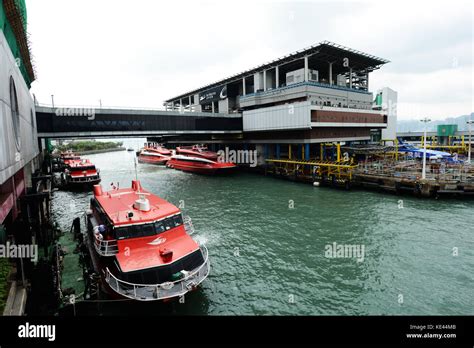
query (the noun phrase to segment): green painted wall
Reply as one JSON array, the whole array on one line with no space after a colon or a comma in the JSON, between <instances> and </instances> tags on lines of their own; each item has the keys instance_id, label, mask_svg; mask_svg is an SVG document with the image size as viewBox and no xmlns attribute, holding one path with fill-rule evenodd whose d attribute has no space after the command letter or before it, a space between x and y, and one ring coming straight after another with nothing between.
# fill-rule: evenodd
<instances>
[{"instance_id":1,"label":"green painted wall","mask_svg":"<svg viewBox=\"0 0 474 348\"><path fill-rule=\"evenodd\" d=\"M457 124L453 124L451 125L438 125L437 130L437 135L440 136L454 136L456 133L458 129Z\"/></svg>"}]
</instances>

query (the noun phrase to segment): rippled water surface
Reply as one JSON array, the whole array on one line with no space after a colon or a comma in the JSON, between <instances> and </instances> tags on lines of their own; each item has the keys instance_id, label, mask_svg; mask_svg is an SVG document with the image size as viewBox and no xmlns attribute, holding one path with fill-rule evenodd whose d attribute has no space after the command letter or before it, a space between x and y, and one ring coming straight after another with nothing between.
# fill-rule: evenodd
<instances>
[{"instance_id":1,"label":"rippled water surface","mask_svg":"<svg viewBox=\"0 0 474 348\"><path fill-rule=\"evenodd\" d=\"M176 302L165 304L108 303L101 305L100 310L104 314L144 313L151 314L270 315L331 315L474 314L474 201L448 200L425 200L361 191L345 191L299 184L257 175L241 173L226 177L201 176L150 165L138 164L138 175L143 187L177 205L183 200L186 214L192 217L196 231L195 238L206 243L210 253L211 274L200 290L186 296L184 305ZM119 180L121 187L127 187L135 176L132 152L116 152L88 156L101 170L104 188ZM91 194L59 191L54 194L53 212L63 230L68 229L73 218L87 209ZM325 246L334 243L343 244L357 244L365 246L365 256L362 263L353 258L325 258ZM453 256L453 248L457 248L458 256Z\"/></svg>"}]
</instances>

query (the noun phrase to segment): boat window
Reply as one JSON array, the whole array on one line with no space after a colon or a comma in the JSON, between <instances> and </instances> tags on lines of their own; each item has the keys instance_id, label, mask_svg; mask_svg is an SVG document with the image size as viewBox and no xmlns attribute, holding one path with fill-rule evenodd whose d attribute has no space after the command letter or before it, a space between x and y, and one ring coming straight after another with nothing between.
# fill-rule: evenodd
<instances>
[{"instance_id":1,"label":"boat window","mask_svg":"<svg viewBox=\"0 0 474 348\"><path fill-rule=\"evenodd\" d=\"M174 227L176 227L183 224L183 222L182 215L180 214L175 216L171 219L173 219Z\"/></svg>"},{"instance_id":2,"label":"boat window","mask_svg":"<svg viewBox=\"0 0 474 348\"><path fill-rule=\"evenodd\" d=\"M155 222L155 229L157 234L164 232L166 230L165 226L163 222L163 221L164 220Z\"/></svg>"},{"instance_id":3,"label":"boat window","mask_svg":"<svg viewBox=\"0 0 474 348\"><path fill-rule=\"evenodd\" d=\"M117 228L115 230L115 239L121 239L134 238L150 236L159 234L179 226L183 224L182 214L179 214L174 216L158 221L152 224L140 225L135 225Z\"/></svg>"},{"instance_id":4,"label":"boat window","mask_svg":"<svg viewBox=\"0 0 474 348\"><path fill-rule=\"evenodd\" d=\"M71 170L75 171L73 170L79 171L94 170L96 169L95 166L82 166L76 167L72 166L71 169Z\"/></svg>"},{"instance_id":5,"label":"boat window","mask_svg":"<svg viewBox=\"0 0 474 348\"><path fill-rule=\"evenodd\" d=\"M155 228L153 224L148 224L146 225L141 225L136 227L138 227L137 231L138 229L137 235L144 237L155 235Z\"/></svg>"},{"instance_id":6,"label":"boat window","mask_svg":"<svg viewBox=\"0 0 474 348\"><path fill-rule=\"evenodd\" d=\"M163 223L166 230L170 230L170 229L175 227L173 222L172 218L168 218L164 220L163 219Z\"/></svg>"},{"instance_id":7,"label":"boat window","mask_svg":"<svg viewBox=\"0 0 474 348\"><path fill-rule=\"evenodd\" d=\"M210 163L200 158L185 158L187 159L182 159L183 161L190 162L194 162L202 164L208 164Z\"/></svg>"},{"instance_id":8,"label":"boat window","mask_svg":"<svg viewBox=\"0 0 474 348\"><path fill-rule=\"evenodd\" d=\"M132 230L132 228L130 228L134 226L130 226L128 227L124 227L116 228L115 231L115 238L118 239L124 239L133 237Z\"/></svg>"}]
</instances>

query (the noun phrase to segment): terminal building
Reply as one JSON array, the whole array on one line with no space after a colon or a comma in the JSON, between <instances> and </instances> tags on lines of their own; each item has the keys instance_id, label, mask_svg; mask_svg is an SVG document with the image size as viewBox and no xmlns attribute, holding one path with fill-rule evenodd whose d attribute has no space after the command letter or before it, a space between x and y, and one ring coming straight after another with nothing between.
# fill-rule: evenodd
<instances>
[{"instance_id":1,"label":"terminal building","mask_svg":"<svg viewBox=\"0 0 474 348\"><path fill-rule=\"evenodd\" d=\"M186 142L201 141L207 143L237 143L261 145L265 146L265 153L277 155L287 147L291 153L291 147L279 145L296 144L293 150L302 153L309 159L316 150L316 145L329 142L340 143L364 142L396 139L396 109L397 95L395 91L385 88L373 94L369 89L369 74L390 61L385 59L330 42L325 41L318 44L202 87L166 100L164 105L167 110L176 110L224 114L242 114L242 133L237 137L179 137L168 142Z\"/></svg>"}]
</instances>

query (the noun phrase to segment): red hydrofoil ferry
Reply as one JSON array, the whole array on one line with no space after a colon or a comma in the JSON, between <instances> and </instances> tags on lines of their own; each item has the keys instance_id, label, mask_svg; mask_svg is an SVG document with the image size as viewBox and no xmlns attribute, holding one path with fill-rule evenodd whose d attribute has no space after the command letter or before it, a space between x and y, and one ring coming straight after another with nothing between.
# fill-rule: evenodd
<instances>
[{"instance_id":1,"label":"red hydrofoil ferry","mask_svg":"<svg viewBox=\"0 0 474 348\"><path fill-rule=\"evenodd\" d=\"M67 153L62 153L60 154L60 158L62 162L65 166L68 166L72 161L76 161L81 159L81 157L71 152L65 152Z\"/></svg>"},{"instance_id":2,"label":"red hydrofoil ferry","mask_svg":"<svg viewBox=\"0 0 474 348\"><path fill-rule=\"evenodd\" d=\"M84 160L72 160L68 161L67 167L63 174L63 178L65 181L65 185L71 187L82 187L87 186L91 187L101 182L100 174L99 170L95 166L90 160L86 159Z\"/></svg>"},{"instance_id":3,"label":"red hydrofoil ferry","mask_svg":"<svg viewBox=\"0 0 474 348\"><path fill-rule=\"evenodd\" d=\"M55 171L64 172L65 169L68 168L69 164L73 161L77 161L81 160L81 157L75 154L71 151L66 151L68 152L62 152L56 160L53 164L53 168Z\"/></svg>"},{"instance_id":4,"label":"red hydrofoil ferry","mask_svg":"<svg viewBox=\"0 0 474 348\"><path fill-rule=\"evenodd\" d=\"M91 209L86 215L88 230L86 239L95 269L101 276L105 291L116 297L126 298L139 301L148 301L165 300L182 296L198 287L208 275L210 268L207 249L204 245L199 245L190 236L193 230L191 220L187 217L183 218L181 212L177 207L161 198L150 193L142 188L139 181L133 180L131 188L121 189L113 189L104 193L100 185L94 186L94 197L91 201Z\"/></svg>"},{"instance_id":5,"label":"red hydrofoil ferry","mask_svg":"<svg viewBox=\"0 0 474 348\"><path fill-rule=\"evenodd\" d=\"M164 146L160 145L158 146L145 146L140 152L138 156L138 160L140 163L144 163L160 165L165 165L172 155L171 151L167 149Z\"/></svg>"},{"instance_id":6,"label":"red hydrofoil ferry","mask_svg":"<svg viewBox=\"0 0 474 348\"><path fill-rule=\"evenodd\" d=\"M200 145L195 145L193 146L177 147L176 151L176 155L171 156L171 157L167 164L168 167L180 170L202 174L218 174L233 172L237 167L234 163L228 162L222 162L218 160L218 154L207 149L207 147Z\"/></svg>"}]
</instances>

